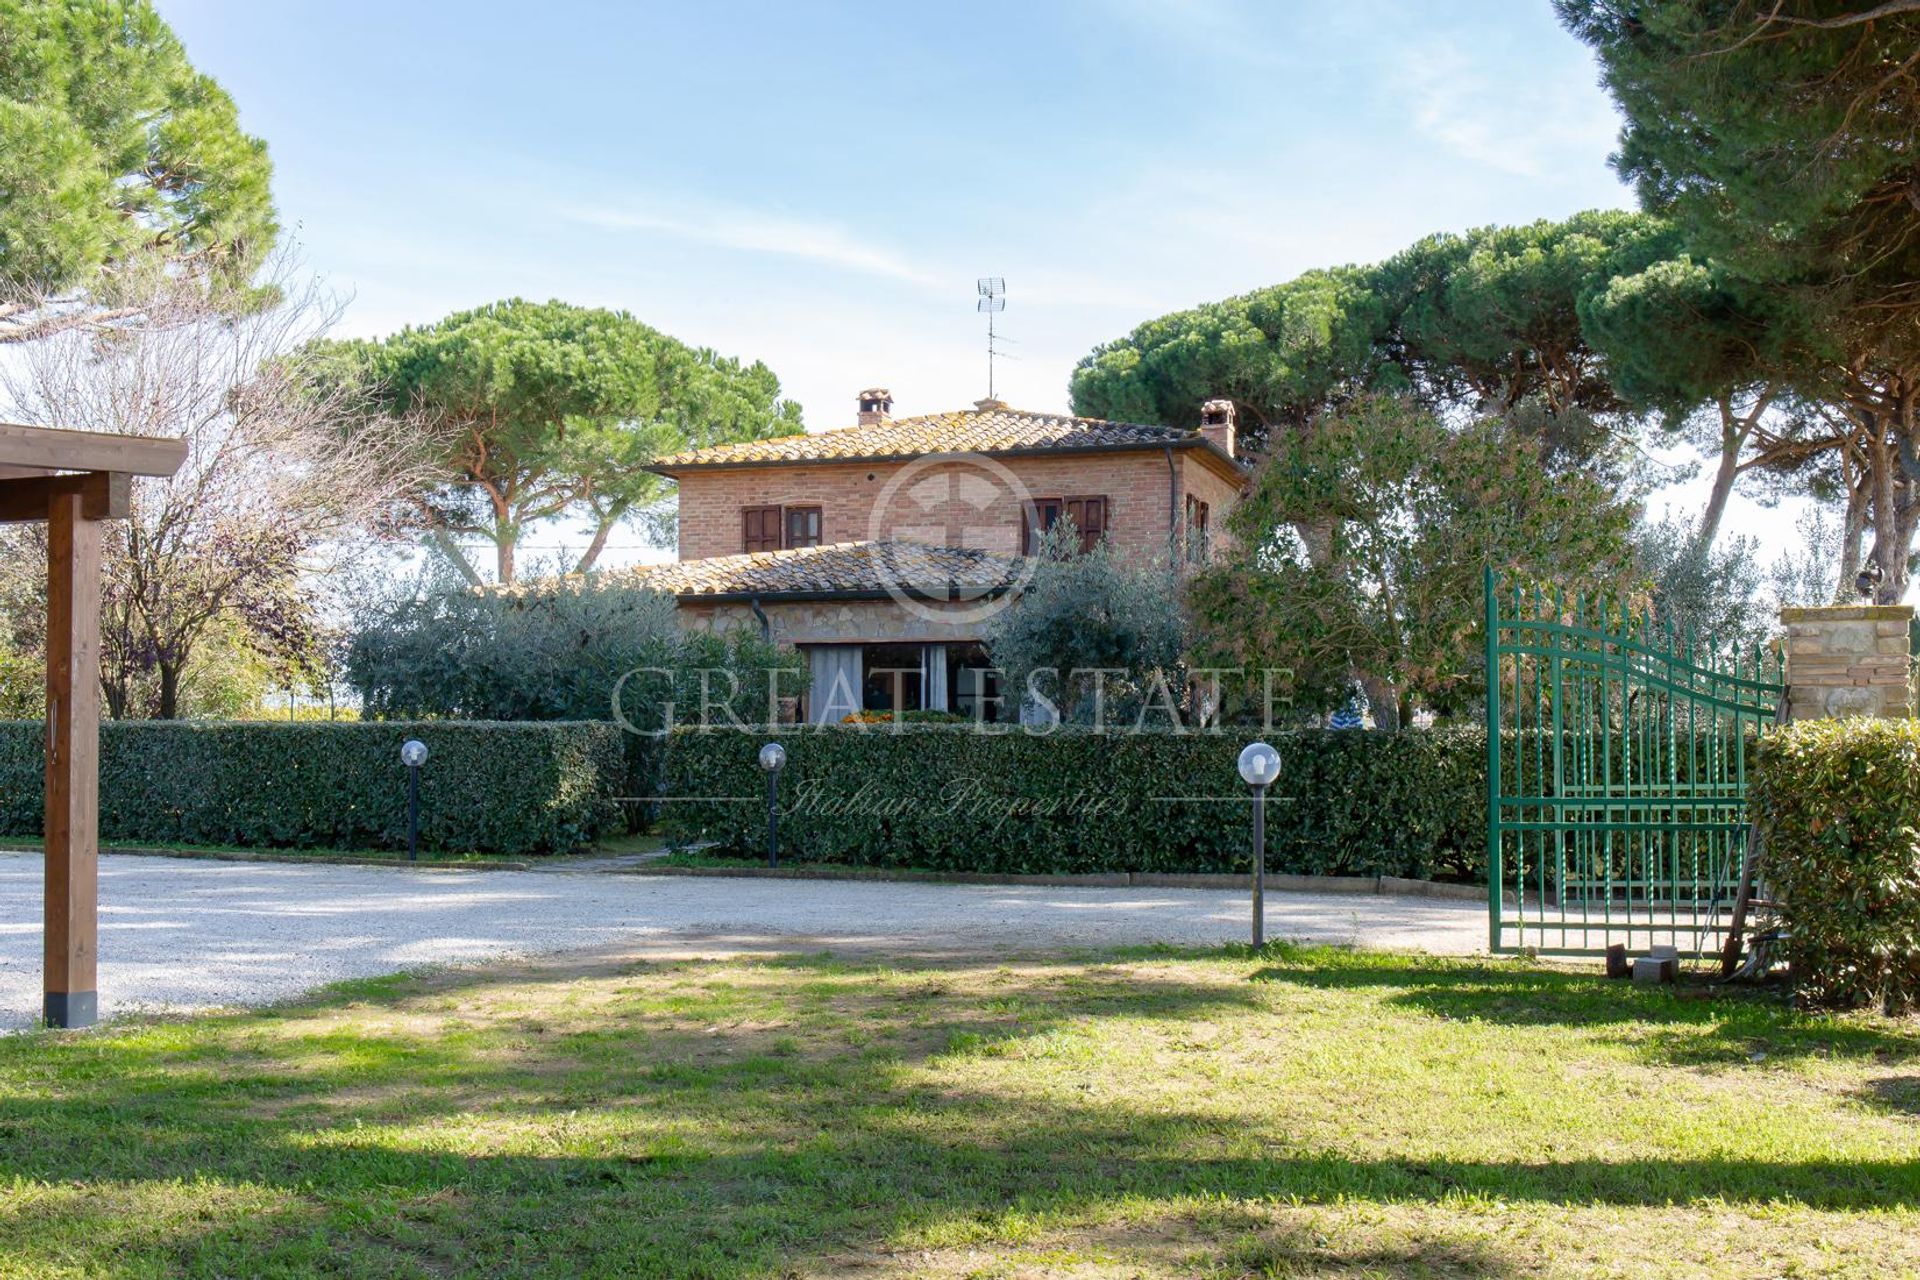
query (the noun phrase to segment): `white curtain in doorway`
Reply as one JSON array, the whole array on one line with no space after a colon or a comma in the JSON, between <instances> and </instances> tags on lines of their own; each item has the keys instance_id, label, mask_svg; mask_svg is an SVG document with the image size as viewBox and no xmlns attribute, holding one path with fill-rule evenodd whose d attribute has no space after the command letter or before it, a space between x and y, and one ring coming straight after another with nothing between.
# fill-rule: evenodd
<instances>
[{"instance_id":1,"label":"white curtain in doorway","mask_svg":"<svg viewBox=\"0 0 1920 1280\"><path fill-rule=\"evenodd\" d=\"M923 674L922 705L927 711L949 711L947 649L944 644L923 645L922 668Z\"/></svg>"},{"instance_id":2,"label":"white curtain in doorway","mask_svg":"<svg viewBox=\"0 0 1920 1280\"><path fill-rule=\"evenodd\" d=\"M809 694L809 721L816 724L837 723L846 716L862 709L863 647L856 645L822 645L807 647L812 682Z\"/></svg>"}]
</instances>

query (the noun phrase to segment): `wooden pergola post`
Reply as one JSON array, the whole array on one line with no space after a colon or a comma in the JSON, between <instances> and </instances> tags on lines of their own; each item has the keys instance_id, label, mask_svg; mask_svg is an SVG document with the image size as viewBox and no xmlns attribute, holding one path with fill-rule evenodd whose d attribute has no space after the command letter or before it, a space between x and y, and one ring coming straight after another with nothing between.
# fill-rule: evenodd
<instances>
[{"instance_id":1,"label":"wooden pergola post","mask_svg":"<svg viewBox=\"0 0 1920 1280\"><path fill-rule=\"evenodd\" d=\"M0 522L46 521L48 528L44 912L44 1018L51 1027L86 1027L97 1020L97 898L100 674L99 659L102 521L127 516L132 475L171 476L185 460L186 446L178 441L0 425Z\"/></svg>"},{"instance_id":2,"label":"wooden pergola post","mask_svg":"<svg viewBox=\"0 0 1920 1280\"><path fill-rule=\"evenodd\" d=\"M48 515L48 584L47 588L44 953L44 1016L48 1026L84 1028L97 1020L97 899L99 719L100 701L99 631L102 524L84 516L80 495L65 492L51 497Z\"/></svg>"}]
</instances>

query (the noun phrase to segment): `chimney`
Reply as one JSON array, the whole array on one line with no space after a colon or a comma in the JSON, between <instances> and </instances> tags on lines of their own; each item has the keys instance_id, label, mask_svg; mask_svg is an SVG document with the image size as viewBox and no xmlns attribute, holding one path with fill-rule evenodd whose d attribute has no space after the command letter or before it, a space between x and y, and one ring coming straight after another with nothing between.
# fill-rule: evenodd
<instances>
[{"instance_id":1,"label":"chimney","mask_svg":"<svg viewBox=\"0 0 1920 1280\"><path fill-rule=\"evenodd\" d=\"M858 393L858 426L874 426L889 420L892 405L891 392L883 388L871 388Z\"/></svg>"},{"instance_id":2,"label":"chimney","mask_svg":"<svg viewBox=\"0 0 1920 1280\"><path fill-rule=\"evenodd\" d=\"M1236 456L1235 433L1235 407L1229 399L1213 399L1204 403L1201 408L1200 434L1231 458Z\"/></svg>"}]
</instances>

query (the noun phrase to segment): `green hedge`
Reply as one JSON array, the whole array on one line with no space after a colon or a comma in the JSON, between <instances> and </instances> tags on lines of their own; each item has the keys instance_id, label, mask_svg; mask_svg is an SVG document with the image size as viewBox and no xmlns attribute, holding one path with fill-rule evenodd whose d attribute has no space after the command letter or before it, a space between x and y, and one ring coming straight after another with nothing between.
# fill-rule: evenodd
<instances>
[{"instance_id":1,"label":"green hedge","mask_svg":"<svg viewBox=\"0 0 1920 1280\"><path fill-rule=\"evenodd\" d=\"M399 761L399 744L414 736L428 744L431 759L421 772L421 842L429 850L517 855L569 851L592 839L618 818L616 802L627 771L620 730L606 723L383 722L351 723L110 722L103 725L100 810L102 839L271 848L403 848L406 840L406 771ZM39 836L43 818L43 726L37 722L0 722L0 835Z\"/></svg>"},{"instance_id":2,"label":"green hedge","mask_svg":"<svg viewBox=\"0 0 1920 1280\"><path fill-rule=\"evenodd\" d=\"M1001 873L1162 872L1242 872L1248 869L1250 807L1234 766L1247 735L1109 734L1063 729L1047 736L975 732L971 727L781 727L776 734L790 754L782 779L781 842L785 856L866 865ZM1269 868L1296 873L1484 879L1485 734L1477 729L1399 731L1285 731L1267 737L1282 753L1284 771L1269 808ZM666 831L680 844L705 839L744 853L765 849L765 782L755 759L768 731L686 730L673 734L666 753Z\"/></svg>"},{"instance_id":3,"label":"green hedge","mask_svg":"<svg viewBox=\"0 0 1920 1280\"><path fill-rule=\"evenodd\" d=\"M1920 1007L1920 722L1848 719L1805 722L1766 736L1760 747L1753 800L1764 839L1763 870L1769 890L1781 904L1789 937L1785 949L1797 992L1807 1004L1824 1007L1880 1006L1894 1013Z\"/></svg>"}]
</instances>

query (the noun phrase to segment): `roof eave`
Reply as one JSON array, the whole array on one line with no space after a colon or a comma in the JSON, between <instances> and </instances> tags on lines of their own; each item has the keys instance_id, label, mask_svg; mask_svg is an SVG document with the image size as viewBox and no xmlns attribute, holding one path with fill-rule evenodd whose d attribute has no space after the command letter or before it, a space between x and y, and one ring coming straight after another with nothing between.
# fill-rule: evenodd
<instances>
[{"instance_id":1,"label":"roof eave","mask_svg":"<svg viewBox=\"0 0 1920 1280\"><path fill-rule=\"evenodd\" d=\"M1168 448L1206 450L1244 477L1249 470L1207 440L1196 435L1155 442L986 450L960 450L830 457L730 460L703 463L651 464L641 469L670 478L676 478L682 473L811 466L850 466L904 462L947 456L959 457L973 455L997 458L1057 458L1125 453L1156 453Z\"/></svg>"},{"instance_id":2,"label":"roof eave","mask_svg":"<svg viewBox=\"0 0 1920 1280\"><path fill-rule=\"evenodd\" d=\"M898 600L903 596L917 602L951 603L994 598L1013 590L1013 583L986 588L949 588L943 595L930 591L871 589L699 592L676 592L676 600L683 604L727 604L850 601L875 601Z\"/></svg>"},{"instance_id":3,"label":"roof eave","mask_svg":"<svg viewBox=\"0 0 1920 1280\"><path fill-rule=\"evenodd\" d=\"M1226 478L1238 480L1243 483L1250 479L1253 473L1253 467L1248 462L1227 453L1212 441L1202 438L1197 440L1204 457L1222 471Z\"/></svg>"}]
</instances>

